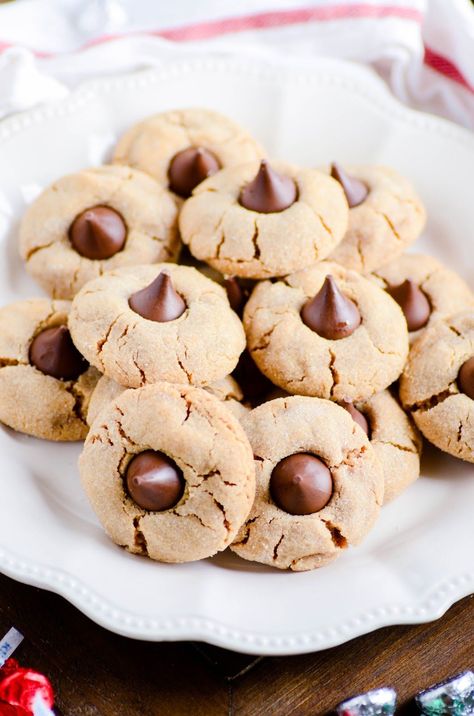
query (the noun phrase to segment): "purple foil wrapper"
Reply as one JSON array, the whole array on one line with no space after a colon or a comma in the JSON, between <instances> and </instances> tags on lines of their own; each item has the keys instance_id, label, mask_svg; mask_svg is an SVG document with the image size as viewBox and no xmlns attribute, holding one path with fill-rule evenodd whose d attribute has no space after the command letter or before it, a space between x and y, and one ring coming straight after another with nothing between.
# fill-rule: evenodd
<instances>
[{"instance_id":1,"label":"purple foil wrapper","mask_svg":"<svg viewBox=\"0 0 474 716\"><path fill-rule=\"evenodd\" d=\"M397 697L396 691L390 687L382 687L353 697L342 702L336 707L337 716L392 716L395 712Z\"/></svg>"},{"instance_id":2,"label":"purple foil wrapper","mask_svg":"<svg viewBox=\"0 0 474 716\"><path fill-rule=\"evenodd\" d=\"M456 675L421 692L416 696L415 700L420 711L425 716L470 716L474 715L474 674L471 670Z\"/></svg>"}]
</instances>

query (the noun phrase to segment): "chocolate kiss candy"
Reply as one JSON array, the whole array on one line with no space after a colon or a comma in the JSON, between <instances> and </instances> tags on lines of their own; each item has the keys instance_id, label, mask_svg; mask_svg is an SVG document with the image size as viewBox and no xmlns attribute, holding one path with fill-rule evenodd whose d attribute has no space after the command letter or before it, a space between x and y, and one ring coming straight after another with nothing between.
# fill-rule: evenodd
<instances>
[{"instance_id":1,"label":"chocolate kiss candy","mask_svg":"<svg viewBox=\"0 0 474 716\"><path fill-rule=\"evenodd\" d=\"M254 179L243 188L240 194L239 199L240 204L246 208L261 213L271 213L283 211L294 203L297 197L297 190L295 182L289 177L280 174L273 170L266 160L262 160L257 174Z\"/></svg>"},{"instance_id":2,"label":"chocolate kiss candy","mask_svg":"<svg viewBox=\"0 0 474 716\"><path fill-rule=\"evenodd\" d=\"M282 459L273 469L270 480L270 491L272 499L281 509L290 514L297 515L311 514L319 511L329 502L333 489L333 485L331 473L325 464L318 458L310 454L298 453Z\"/></svg>"},{"instance_id":3,"label":"chocolate kiss candy","mask_svg":"<svg viewBox=\"0 0 474 716\"><path fill-rule=\"evenodd\" d=\"M326 339L337 340L351 335L360 324L361 320L359 310L355 304L341 293L333 277L328 274L320 291L303 306L301 313L302 320L308 327Z\"/></svg>"},{"instance_id":4,"label":"chocolate kiss candy","mask_svg":"<svg viewBox=\"0 0 474 716\"><path fill-rule=\"evenodd\" d=\"M64 325L45 329L34 338L30 346L29 353L29 362L44 374L62 380L75 380L88 369L89 364L76 348L73 343L68 328Z\"/></svg>"},{"instance_id":5,"label":"chocolate kiss candy","mask_svg":"<svg viewBox=\"0 0 474 716\"><path fill-rule=\"evenodd\" d=\"M75 218L69 230L69 236L71 244L80 255L93 260L101 260L109 258L121 250L126 242L127 229L124 220L118 212L106 206L97 206L86 210Z\"/></svg>"},{"instance_id":6,"label":"chocolate kiss candy","mask_svg":"<svg viewBox=\"0 0 474 716\"><path fill-rule=\"evenodd\" d=\"M474 357L471 357L462 365L459 371L457 379L458 385L462 393L466 394L469 397L474 400Z\"/></svg>"},{"instance_id":7,"label":"chocolate kiss candy","mask_svg":"<svg viewBox=\"0 0 474 716\"><path fill-rule=\"evenodd\" d=\"M241 315L242 311L247 299L247 297L236 276L225 279L223 286L226 290L228 299L231 307L238 315Z\"/></svg>"},{"instance_id":8,"label":"chocolate kiss candy","mask_svg":"<svg viewBox=\"0 0 474 716\"><path fill-rule=\"evenodd\" d=\"M221 167L217 157L211 152L204 148L190 147L177 153L171 160L168 171L169 185L169 189L185 199L190 196L194 188L208 177L216 173Z\"/></svg>"},{"instance_id":9,"label":"chocolate kiss candy","mask_svg":"<svg viewBox=\"0 0 474 716\"><path fill-rule=\"evenodd\" d=\"M163 511L169 509L178 503L184 492L185 482L181 471L173 461L163 453L151 450L146 450L133 458L129 464L126 473L126 481L129 494L138 506L144 509L152 511Z\"/></svg>"},{"instance_id":10,"label":"chocolate kiss candy","mask_svg":"<svg viewBox=\"0 0 474 716\"><path fill-rule=\"evenodd\" d=\"M369 192L368 188L365 183L355 177L348 175L340 164L334 162L331 167L331 176L339 182L343 189L350 208L356 207L364 201Z\"/></svg>"},{"instance_id":11,"label":"chocolate kiss candy","mask_svg":"<svg viewBox=\"0 0 474 716\"><path fill-rule=\"evenodd\" d=\"M170 277L166 272L161 272L157 278L150 284L143 289L132 295L129 299L129 305L131 309L143 317L149 320L159 322L166 322L174 320L183 314L186 308L186 304L179 294L175 291Z\"/></svg>"},{"instance_id":12,"label":"chocolate kiss candy","mask_svg":"<svg viewBox=\"0 0 474 716\"><path fill-rule=\"evenodd\" d=\"M386 290L401 307L406 319L409 332L415 331L425 326L429 319L431 312L431 306L426 296L416 283L408 279L401 284L387 287Z\"/></svg>"},{"instance_id":13,"label":"chocolate kiss candy","mask_svg":"<svg viewBox=\"0 0 474 716\"><path fill-rule=\"evenodd\" d=\"M341 166L335 162L331 166L331 174L332 178L339 182L343 189L350 208L352 209L362 203L366 197L369 191L366 185L363 181L347 174Z\"/></svg>"},{"instance_id":14,"label":"chocolate kiss candy","mask_svg":"<svg viewBox=\"0 0 474 716\"><path fill-rule=\"evenodd\" d=\"M370 432L369 425L368 421L364 414L355 407L352 401L343 401L339 404L350 414L353 419L363 430L368 437Z\"/></svg>"}]
</instances>

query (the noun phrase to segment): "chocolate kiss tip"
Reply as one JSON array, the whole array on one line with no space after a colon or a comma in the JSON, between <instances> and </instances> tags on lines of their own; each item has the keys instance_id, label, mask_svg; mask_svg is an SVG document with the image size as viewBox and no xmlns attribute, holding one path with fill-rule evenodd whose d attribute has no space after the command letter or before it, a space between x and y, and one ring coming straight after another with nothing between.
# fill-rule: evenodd
<instances>
[{"instance_id":1,"label":"chocolate kiss tip","mask_svg":"<svg viewBox=\"0 0 474 716\"><path fill-rule=\"evenodd\" d=\"M474 356L463 363L458 373L457 381L458 381L459 390L470 398L474 400Z\"/></svg>"},{"instance_id":2,"label":"chocolate kiss tip","mask_svg":"<svg viewBox=\"0 0 474 716\"><path fill-rule=\"evenodd\" d=\"M141 453L136 454L127 467L126 476L126 483L129 495L142 509L153 511L161 511L168 510L179 502L184 492L185 482L181 471L175 463L165 454L151 450L147 450Z\"/></svg>"},{"instance_id":3,"label":"chocolate kiss tip","mask_svg":"<svg viewBox=\"0 0 474 716\"><path fill-rule=\"evenodd\" d=\"M331 176L340 183L343 189L350 208L354 208L363 202L369 193L368 188L365 183L355 177L348 174L339 163L334 162L331 167Z\"/></svg>"},{"instance_id":4,"label":"chocolate kiss tip","mask_svg":"<svg viewBox=\"0 0 474 716\"><path fill-rule=\"evenodd\" d=\"M216 159L212 153L202 147L197 147L195 151L194 157L192 161L195 169L200 176L207 177L215 172L220 167Z\"/></svg>"},{"instance_id":5,"label":"chocolate kiss tip","mask_svg":"<svg viewBox=\"0 0 474 716\"><path fill-rule=\"evenodd\" d=\"M426 325L431 314L431 307L428 299L424 293L414 281L407 279L401 285L388 286L386 290L400 306L406 319L409 332L418 330Z\"/></svg>"},{"instance_id":6,"label":"chocolate kiss tip","mask_svg":"<svg viewBox=\"0 0 474 716\"><path fill-rule=\"evenodd\" d=\"M282 510L290 514L299 515L313 514L321 510L330 501L333 490L333 484L331 472L323 461L314 455L305 453L296 453L281 460L274 468L271 474L269 487L271 496L276 505Z\"/></svg>"},{"instance_id":7,"label":"chocolate kiss tip","mask_svg":"<svg viewBox=\"0 0 474 716\"><path fill-rule=\"evenodd\" d=\"M361 317L357 306L341 292L332 276L328 274L319 292L303 306L301 313L302 320L308 327L319 335L330 340L338 340L351 335L361 323Z\"/></svg>"},{"instance_id":8,"label":"chocolate kiss tip","mask_svg":"<svg viewBox=\"0 0 474 716\"><path fill-rule=\"evenodd\" d=\"M73 344L68 328L64 325L46 328L34 338L30 346L29 353L29 362L44 374L64 381L75 380L88 369L88 364Z\"/></svg>"},{"instance_id":9,"label":"chocolate kiss tip","mask_svg":"<svg viewBox=\"0 0 474 716\"><path fill-rule=\"evenodd\" d=\"M352 401L341 401L340 406L344 408L351 416L356 423L360 426L368 437L370 437L370 430L368 421L364 414L355 407Z\"/></svg>"},{"instance_id":10,"label":"chocolate kiss tip","mask_svg":"<svg viewBox=\"0 0 474 716\"><path fill-rule=\"evenodd\" d=\"M169 166L168 173L169 183L170 189L180 196L186 198L190 196L194 188L208 177L216 173L221 167L217 157L210 151L202 147L190 147L177 153L172 159Z\"/></svg>"},{"instance_id":11,"label":"chocolate kiss tip","mask_svg":"<svg viewBox=\"0 0 474 716\"><path fill-rule=\"evenodd\" d=\"M166 322L174 320L181 316L187 307L182 297L175 291L170 275L162 271L154 281L143 289L132 295L129 299L129 305L131 309L143 317L149 320L159 322Z\"/></svg>"},{"instance_id":12,"label":"chocolate kiss tip","mask_svg":"<svg viewBox=\"0 0 474 716\"><path fill-rule=\"evenodd\" d=\"M239 199L240 204L245 208L260 213L275 213L285 210L295 202L297 198L297 190L295 182L290 177L280 174L274 170L266 160L262 160L258 171L256 175L248 184L244 186L240 194Z\"/></svg>"},{"instance_id":13,"label":"chocolate kiss tip","mask_svg":"<svg viewBox=\"0 0 474 716\"><path fill-rule=\"evenodd\" d=\"M98 205L85 210L75 218L69 229L69 239L74 249L81 255L92 260L104 260L111 257L123 249L127 235L127 228L123 218L118 212L107 206Z\"/></svg>"}]
</instances>

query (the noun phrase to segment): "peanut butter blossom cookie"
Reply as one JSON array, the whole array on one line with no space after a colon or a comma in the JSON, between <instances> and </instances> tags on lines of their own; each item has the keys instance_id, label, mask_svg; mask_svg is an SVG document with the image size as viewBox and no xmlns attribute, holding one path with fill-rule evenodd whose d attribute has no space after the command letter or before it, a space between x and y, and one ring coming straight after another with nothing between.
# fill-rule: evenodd
<instances>
[{"instance_id":1,"label":"peanut butter blossom cookie","mask_svg":"<svg viewBox=\"0 0 474 716\"><path fill-rule=\"evenodd\" d=\"M400 397L405 408L410 411L418 427L426 438L443 451L469 462L474 462L474 310L470 309L440 320L430 326L416 342L410 352L409 358L400 382Z\"/></svg>"},{"instance_id":2,"label":"peanut butter blossom cookie","mask_svg":"<svg viewBox=\"0 0 474 716\"><path fill-rule=\"evenodd\" d=\"M383 478L381 466L365 434L346 411L329 401L305 397L290 397L270 401L251 411L242 423L253 449L257 483L255 501L246 522L240 530L231 548L241 557L280 568L301 571L323 566L335 558L347 547L359 543L371 529L378 515L383 498Z\"/></svg>"},{"instance_id":3,"label":"peanut butter blossom cookie","mask_svg":"<svg viewBox=\"0 0 474 716\"><path fill-rule=\"evenodd\" d=\"M384 478L384 503L391 501L420 476L420 457L422 446L421 438L411 419L404 411L389 390L384 390L367 400L355 403L343 401L339 404L346 409L355 421L364 431L368 437L371 445L382 466Z\"/></svg>"},{"instance_id":4,"label":"peanut butter blossom cookie","mask_svg":"<svg viewBox=\"0 0 474 716\"><path fill-rule=\"evenodd\" d=\"M411 342L419 337L425 328L429 326L439 318L474 306L474 296L464 281L454 272L445 267L433 257L419 254L405 254L373 272L374 280L392 296L401 307L406 318Z\"/></svg>"},{"instance_id":5,"label":"peanut butter blossom cookie","mask_svg":"<svg viewBox=\"0 0 474 716\"><path fill-rule=\"evenodd\" d=\"M233 540L251 507L255 492L255 471L250 445L238 421L217 398L200 388L167 384L157 384L134 390L126 390L106 407L92 427L79 462L82 483L92 506L112 540L132 552L167 562L185 562L206 558L226 548Z\"/></svg>"},{"instance_id":6,"label":"peanut butter blossom cookie","mask_svg":"<svg viewBox=\"0 0 474 716\"><path fill-rule=\"evenodd\" d=\"M343 190L337 181L316 170L263 161L253 162L222 170L198 186L183 206L180 216L180 228L182 239L195 257L208 263L223 274L251 278L264 278L284 275L314 263L326 257L343 237L347 227L348 209Z\"/></svg>"},{"instance_id":7,"label":"peanut butter blossom cookie","mask_svg":"<svg viewBox=\"0 0 474 716\"><path fill-rule=\"evenodd\" d=\"M225 116L213 111L198 108L175 110L154 115L135 125L121 138L115 150L114 161L134 167L150 174L162 185L180 197L187 198L198 184L222 168L257 159L263 157L263 150L253 138L240 126Z\"/></svg>"},{"instance_id":8,"label":"peanut butter blossom cookie","mask_svg":"<svg viewBox=\"0 0 474 716\"><path fill-rule=\"evenodd\" d=\"M177 231L177 209L173 197L150 177L129 167L105 166L86 170L61 178L42 193L26 212L20 227L20 252L29 272L49 295L55 298L72 298L85 283L109 270L124 266L176 260L180 245Z\"/></svg>"},{"instance_id":9,"label":"peanut butter blossom cookie","mask_svg":"<svg viewBox=\"0 0 474 716\"><path fill-rule=\"evenodd\" d=\"M222 401L229 410L239 419L247 414L248 410L241 402L243 398L243 394L237 382L231 376L227 376L221 380L202 387ZM104 375L99 380L90 398L87 415L87 423L91 425L104 407L105 407L127 389Z\"/></svg>"},{"instance_id":10,"label":"peanut butter blossom cookie","mask_svg":"<svg viewBox=\"0 0 474 716\"><path fill-rule=\"evenodd\" d=\"M0 308L0 421L15 430L40 438L59 441L72 441L85 439L88 429L86 420L89 398L100 376L96 370L90 366L73 344L67 325L70 303L65 301L52 301L43 297L19 302Z\"/></svg>"},{"instance_id":11,"label":"peanut butter blossom cookie","mask_svg":"<svg viewBox=\"0 0 474 716\"><path fill-rule=\"evenodd\" d=\"M408 351L408 336L405 318L399 306L387 293L359 274L331 262L323 262L274 282L265 281L257 285L244 309L244 323L250 353L260 370L275 384L291 393L341 400L362 400L387 387L399 377L405 363Z\"/></svg>"},{"instance_id":12,"label":"peanut butter blossom cookie","mask_svg":"<svg viewBox=\"0 0 474 716\"><path fill-rule=\"evenodd\" d=\"M398 256L417 239L424 227L426 220L426 213L423 205L410 183L393 169L380 166L363 165L344 167L334 163L331 168L331 174L340 184L344 190L349 206L349 219L347 231L343 239L329 258L349 268L365 273L370 272Z\"/></svg>"},{"instance_id":13,"label":"peanut butter blossom cookie","mask_svg":"<svg viewBox=\"0 0 474 716\"><path fill-rule=\"evenodd\" d=\"M137 387L162 380L181 383L207 384L225 377L235 368L240 354L245 349L245 337L241 322L230 307L224 289L192 268L170 264L160 264L151 266L139 266L115 270L87 284L74 299L69 324L73 340L89 362L115 381L127 387Z\"/></svg>"}]
</instances>

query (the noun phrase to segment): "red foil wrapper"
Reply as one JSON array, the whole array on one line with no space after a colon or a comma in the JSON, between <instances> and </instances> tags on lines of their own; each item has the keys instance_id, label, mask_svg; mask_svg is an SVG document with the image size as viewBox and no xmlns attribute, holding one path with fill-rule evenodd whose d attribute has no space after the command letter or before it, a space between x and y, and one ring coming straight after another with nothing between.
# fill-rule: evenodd
<instances>
[{"instance_id":1,"label":"red foil wrapper","mask_svg":"<svg viewBox=\"0 0 474 716\"><path fill-rule=\"evenodd\" d=\"M33 704L38 693L49 708L53 707L54 699L52 687L48 679L43 675L33 670L20 667L17 661L10 658L0 670L0 716L33 716Z\"/></svg>"},{"instance_id":2,"label":"red foil wrapper","mask_svg":"<svg viewBox=\"0 0 474 716\"><path fill-rule=\"evenodd\" d=\"M18 706L14 706L7 704L3 702L0 702L0 716L30 716L31 712L26 711L22 708Z\"/></svg>"}]
</instances>

